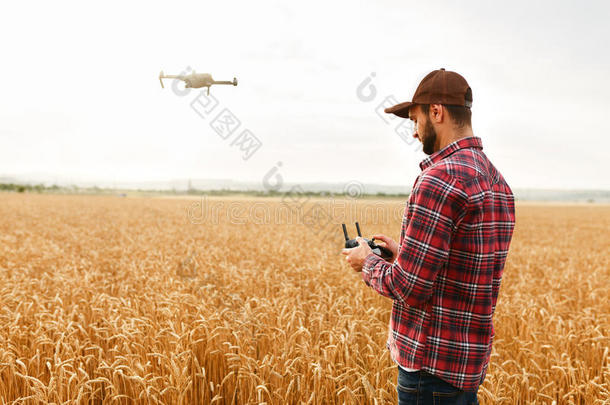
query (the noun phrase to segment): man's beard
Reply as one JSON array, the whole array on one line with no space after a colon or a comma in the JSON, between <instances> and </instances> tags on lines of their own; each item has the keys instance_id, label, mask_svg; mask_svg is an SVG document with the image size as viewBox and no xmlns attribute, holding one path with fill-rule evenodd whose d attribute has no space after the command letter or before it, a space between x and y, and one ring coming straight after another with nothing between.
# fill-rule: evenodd
<instances>
[{"instance_id":1,"label":"man's beard","mask_svg":"<svg viewBox=\"0 0 610 405\"><path fill-rule=\"evenodd\" d=\"M429 119L425 121L424 130L420 137L423 147L423 152L428 155L430 155L435 152L434 149L437 137L437 134Z\"/></svg>"}]
</instances>

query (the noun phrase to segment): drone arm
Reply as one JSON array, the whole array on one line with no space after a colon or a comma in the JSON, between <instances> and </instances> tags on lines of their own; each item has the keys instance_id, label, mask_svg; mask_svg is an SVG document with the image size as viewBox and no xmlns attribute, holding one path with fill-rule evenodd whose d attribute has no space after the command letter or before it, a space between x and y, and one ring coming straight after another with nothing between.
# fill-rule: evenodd
<instances>
[{"instance_id":1,"label":"drone arm","mask_svg":"<svg viewBox=\"0 0 610 405\"><path fill-rule=\"evenodd\" d=\"M219 84L232 85L237 86L237 79L235 78L234 77L233 81L213 81L213 84Z\"/></svg>"},{"instance_id":2,"label":"drone arm","mask_svg":"<svg viewBox=\"0 0 610 405\"><path fill-rule=\"evenodd\" d=\"M184 76L182 75L165 75L162 70L159 75L159 79L161 84L161 87L164 88L164 85L162 79L167 78L171 79L175 79L184 80Z\"/></svg>"}]
</instances>

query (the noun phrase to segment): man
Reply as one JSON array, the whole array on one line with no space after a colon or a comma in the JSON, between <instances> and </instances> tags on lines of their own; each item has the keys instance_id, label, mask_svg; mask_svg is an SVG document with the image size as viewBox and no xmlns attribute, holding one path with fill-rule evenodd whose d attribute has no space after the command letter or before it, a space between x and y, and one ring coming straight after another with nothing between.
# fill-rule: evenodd
<instances>
[{"instance_id":1,"label":"man","mask_svg":"<svg viewBox=\"0 0 610 405\"><path fill-rule=\"evenodd\" d=\"M430 73L421 81L411 101L398 104L384 111L414 121L413 135L422 142L424 152L430 156L420 163L422 171L415 183L405 210L399 244L384 235L373 235L394 253L390 263L375 255L361 237L359 247L343 250L347 261L355 271L360 271L364 282L380 294L393 300L387 346L399 372L397 388L400 404L424 404L433 403L478 404L477 392L486 375L494 334L492 319L496 304L503 270L514 227L514 200L512 192L502 176L483 153L481 139L473 136L471 121L472 92L466 80L457 73L440 69Z\"/></svg>"}]
</instances>

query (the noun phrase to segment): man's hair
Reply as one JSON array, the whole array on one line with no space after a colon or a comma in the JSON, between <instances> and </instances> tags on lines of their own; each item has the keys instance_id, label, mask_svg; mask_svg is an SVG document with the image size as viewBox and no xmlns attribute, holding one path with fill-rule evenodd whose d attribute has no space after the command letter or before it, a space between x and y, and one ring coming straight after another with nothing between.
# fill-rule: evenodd
<instances>
[{"instance_id":1,"label":"man's hair","mask_svg":"<svg viewBox=\"0 0 610 405\"><path fill-rule=\"evenodd\" d=\"M457 127L462 128L466 126L471 127L471 109L468 107L456 105L443 105L446 109L453 122L455 123ZM420 106L423 113L428 115L430 104L421 104Z\"/></svg>"}]
</instances>

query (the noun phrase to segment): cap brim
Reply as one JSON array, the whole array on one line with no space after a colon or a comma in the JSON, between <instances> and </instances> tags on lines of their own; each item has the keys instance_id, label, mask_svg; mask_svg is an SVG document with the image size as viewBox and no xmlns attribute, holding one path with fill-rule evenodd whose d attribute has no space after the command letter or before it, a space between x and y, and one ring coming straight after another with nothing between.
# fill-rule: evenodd
<instances>
[{"instance_id":1,"label":"cap brim","mask_svg":"<svg viewBox=\"0 0 610 405\"><path fill-rule=\"evenodd\" d=\"M385 114L386 113L391 113L403 118L409 118L409 108L415 104L416 103L410 102L412 101L408 101L406 102L400 103L388 108L384 109Z\"/></svg>"}]
</instances>

